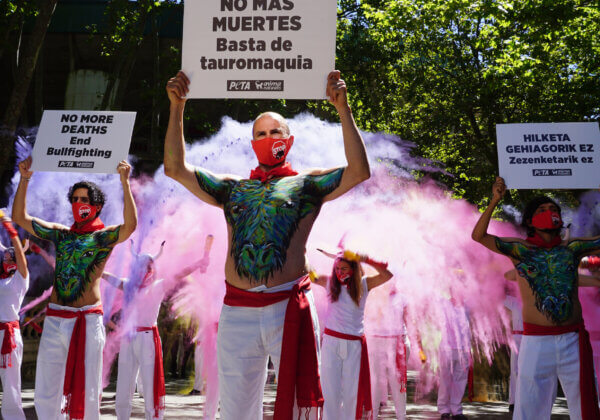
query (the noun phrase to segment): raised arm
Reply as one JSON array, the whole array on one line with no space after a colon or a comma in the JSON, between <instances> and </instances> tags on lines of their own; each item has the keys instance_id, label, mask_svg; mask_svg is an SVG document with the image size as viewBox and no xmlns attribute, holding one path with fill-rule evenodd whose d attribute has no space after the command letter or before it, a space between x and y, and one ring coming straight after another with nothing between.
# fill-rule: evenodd
<instances>
[{"instance_id":1,"label":"raised arm","mask_svg":"<svg viewBox=\"0 0 600 420\"><path fill-rule=\"evenodd\" d=\"M131 190L129 179L131 167L127 161L121 161L118 165L117 170L119 174L123 190L123 199L124 203L123 212L123 217L124 221L120 228L117 243L121 243L128 239L135 230L137 226L137 211Z\"/></svg>"},{"instance_id":2,"label":"raised arm","mask_svg":"<svg viewBox=\"0 0 600 420\"><path fill-rule=\"evenodd\" d=\"M42 239L50 239L45 237L40 237L34 230L32 224L33 218L27 213L26 206L26 194L29 183L33 175L33 171L30 170L33 158L29 157L18 164L20 175L21 175L18 187L16 192L12 209L12 218L14 222L31 234L41 238ZM52 223L36 218L36 222L45 229L53 230L58 229L68 229L64 226L56 223Z\"/></svg>"},{"instance_id":3,"label":"raised arm","mask_svg":"<svg viewBox=\"0 0 600 420\"><path fill-rule=\"evenodd\" d=\"M212 194L210 188L217 188L223 177L215 175L205 170L199 170L185 161L185 142L183 132L183 119L186 100L185 96L189 91L189 80L183 71L179 71L176 76L170 79L167 84L166 89L170 102L170 116L165 137L164 152L164 167L165 175L174 179L203 201L214 206L223 207L219 199Z\"/></svg>"},{"instance_id":4,"label":"raised arm","mask_svg":"<svg viewBox=\"0 0 600 420\"><path fill-rule=\"evenodd\" d=\"M2 212L0 212L1 221L5 230L9 235L12 245L15 251L15 258L18 271L24 279L28 274L28 267L27 262L23 248L17 232L12 223L10 218Z\"/></svg>"},{"instance_id":5,"label":"raised arm","mask_svg":"<svg viewBox=\"0 0 600 420\"><path fill-rule=\"evenodd\" d=\"M40 255L52 269L55 269L55 258L49 254L48 253L48 252L36 244L32 242L30 246L30 250L34 253Z\"/></svg>"},{"instance_id":6,"label":"raised arm","mask_svg":"<svg viewBox=\"0 0 600 420\"><path fill-rule=\"evenodd\" d=\"M124 285L127 281L127 279L125 278L120 278L109 272L105 271L104 271L101 276L101 277L105 280L111 285L116 288L123 290Z\"/></svg>"},{"instance_id":7,"label":"raised arm","mask_svg":"<svg viewBox=\"0 0 600 420\"><path fill-rule=\"evenodd\" d=\"M329 97L329 101L334 105L339 115L342 129L345 153L347 161L340 184L334 191L324 197L324 201L330 201L342 195L358 184L370 178L370 168L365 147L364 142L357 127L348 103L346 83L340 77L340 72L336 70L329 73L327 83L327 89L326 93Z\"/></svg>"},{"instance_id":8,"label":"raised arm","mask_svg":"<svg viewBox=\"0 0 600 420\"><path fill-rule=\"evenodd\" d=\"M373 259L367 256L359 256L361 262L363 262L371 266L376 270L378 274L374 276L367 277L367 287L369 291L376 287L380 286L391 279L393 275L388 269L388 264L385 262L380 262Z\"/></svg>"},{"instance_id":9,"label":"raised arm","mask_svg":"<svg viewBox=\"0 0 600 420\"><path fill-rule=\"evenodd\" d=\"M479 219L472 232L472 239L480 243L489 249L497 253L501 253L496 246L496 237L492 235L488 234L487 230L494 210L502 198L506 191L506 186L502 177L496 177L496 179L492 189L492 197L488 206Z\"/></svg>"}]
</instances>

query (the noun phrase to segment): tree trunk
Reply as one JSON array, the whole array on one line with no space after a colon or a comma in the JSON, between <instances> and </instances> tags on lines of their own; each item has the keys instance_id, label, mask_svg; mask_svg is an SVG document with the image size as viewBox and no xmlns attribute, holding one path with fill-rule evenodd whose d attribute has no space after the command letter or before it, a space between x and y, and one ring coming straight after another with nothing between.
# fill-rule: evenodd
<instances>
[{"instance_id":1,"label":"tree trunk","mask_svg":"<svg viewBox=\"0 0 600 420\"><path fill-rule=\"evenodd\" d=\"M0 150L7 151L10 153L0 153L0 169L2 170L1 185L4 191L8 183L12 169L8 167L14 158L14 133L20 118L24 103L36 65L37 59L58 0L40 0L39 5L39 13L36 19L34 27L28 38L24 52L19 61L18 72L18 77L15 82L9 101L2 120L0 135ZM7 194L2 194L0 201L0 206L5 204Z\"/></svg>"}]
</instances>

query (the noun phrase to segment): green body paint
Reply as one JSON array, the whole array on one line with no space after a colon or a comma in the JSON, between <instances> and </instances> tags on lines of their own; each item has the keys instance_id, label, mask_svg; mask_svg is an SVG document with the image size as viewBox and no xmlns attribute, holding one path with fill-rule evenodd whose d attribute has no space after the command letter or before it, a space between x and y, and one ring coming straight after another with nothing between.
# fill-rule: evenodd
<instances>
[{"instance_id":1,"label":"green body paint","mask_svg":"<svg viewBox=\"0 0 600 420\"><path fill-rule=\"evenodd\" d=\"M549 249L532 246L528 246L518 242L506 242L496 237L496 246L502 253L519 261L515 266L520 276L526 279L535 297L536 308L550 320L556 324L566 321L573 315L573 293L575 292L578 279L578 267L580 259L586 254L600 249L600 239L594 240L577 240L571 241L565 246L557 246Z\"/></svg>"},{"instance_id":2,"label":"green body paint","mask_svg":"<svg viewBox=\"0 0 600 420\"><path fill-rule=\"evenodd\" d=\"M112 250L112 246L118 241L119 229L99 231L87 234L77 234L68 230L50 229L43 227L33 219L32 224L35 234L42 239L52 241L56 248L56 259L54 288L61 304L69 304L80 298L87 289L92 280L91 275L98 266L105 262Z\"/></svg>"},{"instance_id":3,"label":"green body paint","mask_svg":"<svg viewBox=\"0 0 600 420\"><path fill-rule=\"evenodd\" d=\"M301 220L308 215L319 211L323 197L335 190L340 183L343 172L342 167L324 175L299 175L275 179L264 183L257 180L221 180L200 170L195 171L201 188L212 196L223 206L227 222L232 229L231 255L234 259L237 273L242 277L249 278L251 282L266 283L269 277L284 266L289 243Z\"/></svg>"}]
</instances>

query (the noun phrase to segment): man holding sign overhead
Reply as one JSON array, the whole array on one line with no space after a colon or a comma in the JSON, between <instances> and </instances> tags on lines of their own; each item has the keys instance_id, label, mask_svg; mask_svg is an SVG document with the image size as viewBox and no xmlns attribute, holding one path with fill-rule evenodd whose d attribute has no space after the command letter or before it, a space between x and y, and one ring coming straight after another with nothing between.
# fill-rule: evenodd
<instances>
[{"instance_id":1,"label":"man holding sign overhead","mask_svg":"<svg viewBox=\"0 0 600 420\"><path fill-rule=\"evenodd\" d=\"M523 335L520 348L514 420L550 419L558 378L567 398L570 415L572 419L595 420L600 418L594 375L591 344L583 323L582 310L578 295L578 266L582 257L600 250L600 237L562 240L560 234L563 225L560 206L548 197L540 196L535 198L524 208L521 224L527 233L527 238L499 238L486 233L493 212L507 189L503 178L497 177L492 189L493 195L489 205L473 229L472 238L493 251L506 256L513 262L519 274L518 281L523 307Z\"/></svg>"},{"instance_id":2,"label":"man holding sign overhead","mask_svg":"<svg viewBox=\"0 0 600 420\"><path fill-rule=\"evenodd\" d=\"M137 213L129 183L130 165L122 160L117 168L122 184L124 196L123 224L105 227L99 217L104 204L104 194L96 184L84 181L74 184L67 195L72 207L74 223L69 227L31 217L26 211L26 190L33 173L31 169L32 160L29 158L19 164L20 180L14 201L12 216L14 221L31 234L54 243L56 250L56 261L54 286L47 312L38 352L34 401L38 419L56 419L60 416L63 396L65 404L61 411L73 419L99 419L102 363L102 354L105 338L100 290L101 273L115 245L126 240L137 227Z\"/></svg>"},{"instance_id":3,"label":"man holding sign overhead","mask_svg":"<svg viewBox=\"0 0 600 420\"><path fill-rule=\"evenodd\" d=\"M217 175L186 162L183 132L183 113L190 82L182 71L167 83L167 92L171 103L169 124L165 140L165 173L182 184L202 201L220 208L224 211L228 229L228 253L225 265L226 293L218 329L218 362L221 403L221 417L225 419L262 419L262 402L268 356L272 358L279 377L274 419L291 419L294 411L314 415L323 404L319 378L319 343L318 326L305 255L306 241L323 203L337 198L371 176L364 144L353 118L347 99L346 85L337 70L328 74L326 94L340 116L348 166L300 173L293 170L286 157L294 141L286 121L281 115L271 112L261 114L254 121L251 144L259 164L250 174L250 179L231 175Z\"/></svg>"}]
</instances>

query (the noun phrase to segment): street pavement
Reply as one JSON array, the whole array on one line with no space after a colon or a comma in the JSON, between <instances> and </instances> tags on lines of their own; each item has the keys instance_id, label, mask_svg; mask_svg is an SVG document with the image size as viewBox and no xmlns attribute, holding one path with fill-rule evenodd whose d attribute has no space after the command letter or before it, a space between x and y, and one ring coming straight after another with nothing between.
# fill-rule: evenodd
<instances>
[{"instance_id":1,"label":"street pavement","mask_svg":"<svg viewBox=\"0 0 600 420\"><path fill-rule=\"evenodd\" d=\"M165 419L202 419L205 396L191 396L187 395L192 386L192 380L169 380L166 385L167 390ZM512 418L508 411L508 404L504 402L466 402L463 404L464 414L470 419L477 419L508 420ZM413 386L409 386L407 413L407 419L439 419L433 394L421 399L418 403L414 403ZM115 384L113 383L104 391L101 407L101 419L116 419L114 408L115 402ZM264 419L272 419L276 388L274 384L267 384L265 388L264 409ZM33 387L25 387L22 393L23 404L27 419L37 420L33 405ZM564 398L558 398L553 409L552 420L569 420L567 405ZM132 419L143 419L143 399L136 393L133 400ZM392 400L388 400L387 405L380 410L379 419L396 419ZM416 379L409 373L409 382Z\"/></svg>"}]
</instances>

